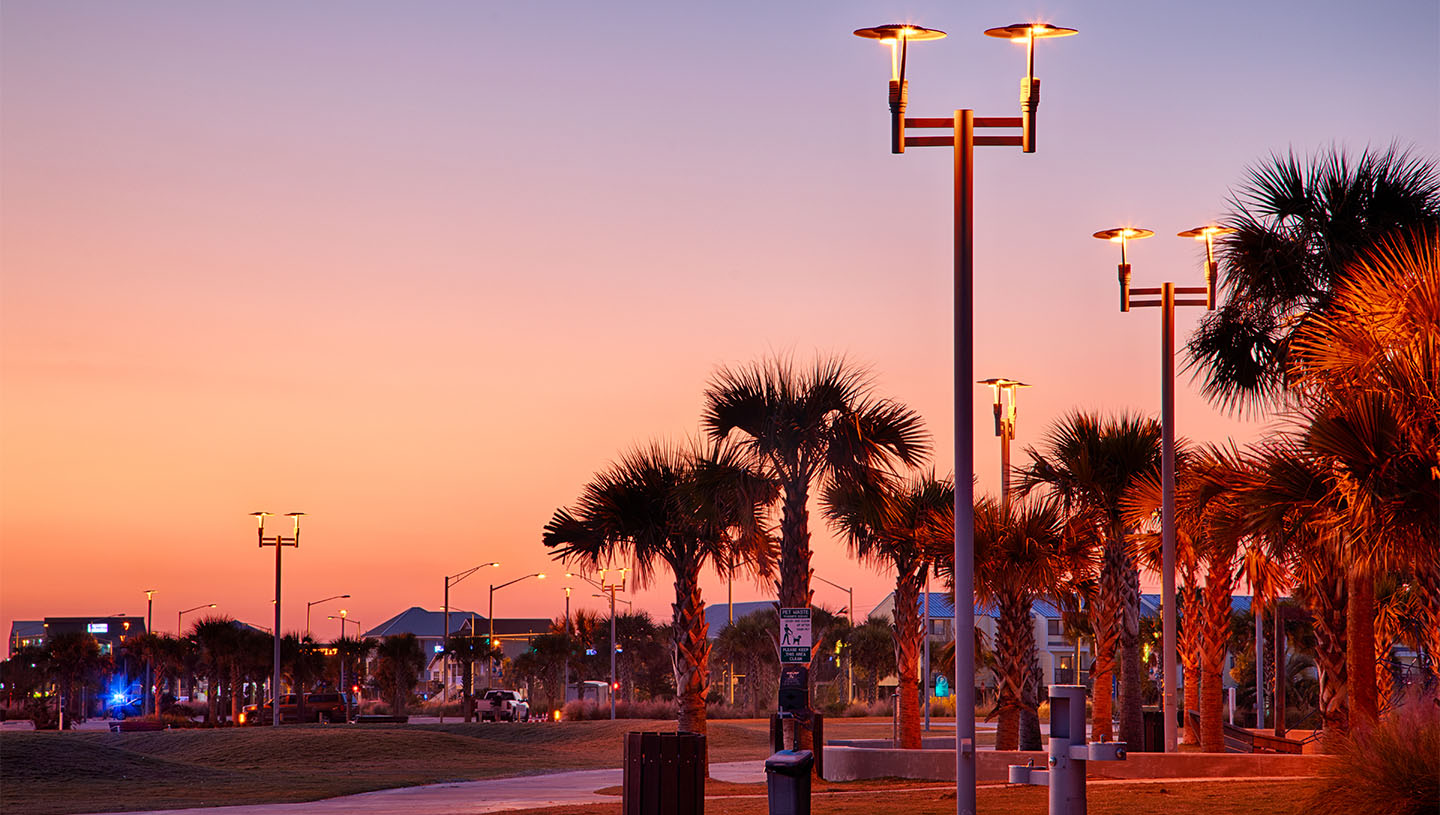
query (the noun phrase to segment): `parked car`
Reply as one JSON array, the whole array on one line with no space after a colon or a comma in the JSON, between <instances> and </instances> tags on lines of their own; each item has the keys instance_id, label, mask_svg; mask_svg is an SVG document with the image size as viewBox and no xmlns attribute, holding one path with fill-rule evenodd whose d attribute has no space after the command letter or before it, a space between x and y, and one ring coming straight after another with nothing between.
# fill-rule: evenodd
<instances>
[{"instance_id":1,"label":"parked car","mask_svg":"<svg viewBox=\"0 0 1440 815\"><path fill-rule=\"evenodd\" d=\"M317 692L305 695L305 722L315 722L326 723L347 721L346 695L336 692ZM262 705L246 705L242 710L238 724L245 725L264 725L272 722L272 702L268 701ZM296 694L285 694L280 697L280 714L282 723L301 723L300 713Z\"/></svg>"},{"instance_id":2,"label":"parked car","mask_svg":"<svg viewBox=\"0 0 1440 815\"><path fill-rule=\"evenodd\" d=\"M492 689L486 691L476 702L477 714L480 721L521 721L529 718L529 704L516 690L499 689Z\"/></svg>"}]
</instances>

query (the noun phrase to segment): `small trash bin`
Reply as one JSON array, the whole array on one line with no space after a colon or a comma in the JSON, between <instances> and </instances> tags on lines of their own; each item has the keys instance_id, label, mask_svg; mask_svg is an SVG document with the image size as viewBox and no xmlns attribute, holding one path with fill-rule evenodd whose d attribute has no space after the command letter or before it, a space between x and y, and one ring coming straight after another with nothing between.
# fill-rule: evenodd
<instances>
[{"instance_id":1,"label":"small trash bin","mask_svg":"<svg viewBox=\"0 0 1440 815\"><path fill-rule=\"evenodd\" d=\"M1160 708L1142 708L1142 744L1139 752L1164 752L1164 712Z\"/></svg>"},{"instance_id":2,"label":"small trash bin","mask_svg":"<svg viewBox=\"0 0 1440 815\"><path fill-rule=\"evenodd\" d=\"M704 810L706 739L703 734L683 732L629 732L625 738L622 802L622 815L700 815Z\"/></svg>"},{"instance_id":3,"label":"small trash bin","mask_svg":"<svg viewBox=\"0 0 1440 815\"><path fill-rule=\"evenodd\" d=\"M811 789L811 774L814 761L813 752L806 750L783 750L775 753L766 760L766 771L769 815L810 815Z\"/></svg>"}]
</instances>

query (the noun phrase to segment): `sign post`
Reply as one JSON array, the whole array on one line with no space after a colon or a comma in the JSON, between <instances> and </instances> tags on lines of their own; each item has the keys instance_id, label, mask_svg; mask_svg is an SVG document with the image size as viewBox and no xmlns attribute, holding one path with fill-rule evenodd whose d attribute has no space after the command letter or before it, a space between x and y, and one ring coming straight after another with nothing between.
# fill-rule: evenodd
<instances>
[{"instance_id":1,"label":"sign post","mask_svg":"<svg viewBox=\"0 0 1440 815\"><path fill-rule=\"evenodd\" d=\"M807 608L780 608L780 647L782 663L809 663L811 659L812 641L811 618L811 609Z\"/></svg>"}]
</instances>

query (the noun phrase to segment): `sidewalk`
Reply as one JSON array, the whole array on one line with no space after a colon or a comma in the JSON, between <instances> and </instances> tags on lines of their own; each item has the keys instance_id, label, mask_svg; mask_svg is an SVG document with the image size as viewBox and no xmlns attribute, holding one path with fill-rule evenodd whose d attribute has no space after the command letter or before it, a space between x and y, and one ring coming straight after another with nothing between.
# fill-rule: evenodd
<instances>
[{"instance_id":1,"label":"sidewalk","mask_svg":"<svg viewBox=\"0 0 1440 815\"><path fill-rule=\"evenodd\" d=\"M392 789L309 802L159 810L125 813L129 815L311 815L338 815L352 813L356 815L471 815L550 806L619 802L617 796L595 794L595 790L622 784L623 771L618 769L577 771L479 781L450 783ZM763 760L711 764L712 779L740 783L761 783L765 780Z\"/></svg>"}]
</instances>

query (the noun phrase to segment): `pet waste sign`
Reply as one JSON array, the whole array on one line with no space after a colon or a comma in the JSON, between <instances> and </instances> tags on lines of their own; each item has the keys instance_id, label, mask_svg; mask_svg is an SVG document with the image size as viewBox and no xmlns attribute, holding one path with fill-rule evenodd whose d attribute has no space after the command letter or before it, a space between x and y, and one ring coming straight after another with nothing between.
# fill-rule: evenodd
<instances>
[{"instance_id":1,"label":"pet waste sign","mask_svg":"<svg viewBox=\"0 0 1440 815\"><path fill-rule=\"evenodd\" d=\"M780 608L780 647L782 663L809 663L812 649L811 608Z\"/></svg>"}]
</instances>

